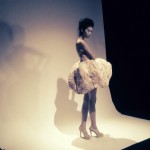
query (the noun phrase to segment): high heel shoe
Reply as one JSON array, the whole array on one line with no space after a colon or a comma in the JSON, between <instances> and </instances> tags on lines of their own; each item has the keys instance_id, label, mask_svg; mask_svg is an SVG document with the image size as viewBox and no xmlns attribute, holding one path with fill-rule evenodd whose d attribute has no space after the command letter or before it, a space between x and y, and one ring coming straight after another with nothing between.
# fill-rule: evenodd
<instances>
[{"instance_id":1,"label":"high heel shoe","mask_svg":"<svg viewBox=\"0 0 150 150\"><path fill-rule=\"evenodd\" d=\"M89 128L91 136L92 138L92 132L94 132L97 138L104 136L103 135L103 133L100 133L98 129L96 129L91 126Z\"/></svg>"},{"instance_id":2,"label":"high heel shoe","mask_svg":"<svg viewBox=\"0 0 150 150\"><path fill-rule=\"evenodd\" d=\"M80 137L85 139L88 140L90 140L90 137L86 130L81 127L83 126L80 126L79 129L80 133ZM83 137L82 136L81 134L83 134Z\"/></svg>"}]
</instances>

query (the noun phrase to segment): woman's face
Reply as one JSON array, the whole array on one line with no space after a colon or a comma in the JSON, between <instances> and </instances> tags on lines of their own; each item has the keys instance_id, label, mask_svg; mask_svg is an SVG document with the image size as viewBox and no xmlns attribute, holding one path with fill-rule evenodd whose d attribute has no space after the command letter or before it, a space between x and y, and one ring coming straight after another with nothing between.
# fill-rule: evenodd
<instances>
[{"instance_id":1,"label":"woman's face","mask_svg":"<svg viewBox=\"0 0 150 150\"><path fill-rule=\"evenodd\" d=\"M83 35L85 38L89 38L91 35L93 31L93 27L89 27L85 29Z\"/></svg>"}]
</instances>

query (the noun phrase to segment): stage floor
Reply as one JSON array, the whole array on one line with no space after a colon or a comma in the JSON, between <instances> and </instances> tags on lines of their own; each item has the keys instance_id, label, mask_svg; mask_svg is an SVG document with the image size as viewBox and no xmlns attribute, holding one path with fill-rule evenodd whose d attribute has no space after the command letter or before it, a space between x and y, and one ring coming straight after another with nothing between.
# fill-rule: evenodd
<instances>
[{"instance_id":1,"label":"stage floor","mask_svg":"<svg viewBox=\"0 0 150 150\"><path fill-rule=\"evenodd\" d=\"M99 120L98 124L102 133L104 133L104 137L100 138L92 137L91 140L85 140L79 137L78 127L76 122L72 122L72 125L65 127L59 128L54 125L48 125L38 122L25 122L22 120L14 121L6 123L1 123L0 132L1 136L0 137L0 146L6 150L42 150L40 149L47 150L52 150L56 149L61 150L92 150L90 149L97 150L120 150L131 145L144 140L150 137L150 122L146 120L136 118L123 115L121 114L110 118Z\"/></svg>"}]
</instances>

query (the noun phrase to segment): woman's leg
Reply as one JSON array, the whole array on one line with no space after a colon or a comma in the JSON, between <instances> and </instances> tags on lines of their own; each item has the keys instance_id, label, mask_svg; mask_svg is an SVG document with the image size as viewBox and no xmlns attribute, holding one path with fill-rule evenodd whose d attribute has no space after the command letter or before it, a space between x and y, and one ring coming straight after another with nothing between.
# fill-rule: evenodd
<instances>
[{"instance_id":1,"label":"woman's leg","mask_svg":"<svg viewBox=\"0 0 150 150\"><path fill-rule=\"evenodd\" d=\"M103 136L103 134L99 132L98 127L97 129L96 118L96 106L95 108L96 102L96 97L97 89L95 89L89 92L89 105L90 103L89 107L89 111L90 115L91 125L89 129L91 133L91 137L92 136L92 132L94 132L95 133L97 137L99 137Z\"/></svg>"},{"instance_id":2,"label":"woman's leg","mask_svg":"<svg viewBox=\"0 0 150 150\"><path fill-rule=\"evenodd\" d=\"M96 129L97 128L96 121L96 105L95 107L96 103L96 97L97 89L95 89L89 92L89 110L91 122L91 126Z\"/></svg>"},{"instance_id":3,"label":"woman's leg","mask_svg":"<svg viewBox=\"0 0 150 150\"><path fill-rule=\"evenodd\" d=\"M90 139L90 137L87 132L86 127L86 123L88 114L89 102L89 96L90 95L86 94L85 93L83 102L82 107L82 115L81 124L79 128L80 132L80 137L82 132L84 137L82 137L88 140Z\"/></svg>"},{"instance_id":4,"label":"woman's leg","mask_svg":"<svg viewBox=\"0 0 150 150\"><path fill-rule=\"evenodd\" d=\"M89 102L89 97L88 93L84 95L84 97L82 107L82 116L81 125L85 130L86 128L86 123L88 114Z\"/></svg>"}]
</instances>

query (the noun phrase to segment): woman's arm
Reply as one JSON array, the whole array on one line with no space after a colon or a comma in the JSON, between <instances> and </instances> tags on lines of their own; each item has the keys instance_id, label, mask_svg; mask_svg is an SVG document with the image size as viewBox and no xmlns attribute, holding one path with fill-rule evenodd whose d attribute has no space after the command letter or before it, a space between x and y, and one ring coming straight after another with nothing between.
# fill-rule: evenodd
<instances>
[{"instance_id":1,"label":"woman's arm","mask_svg":"<svg viewBox=\"0 0 150 150\"><path fill-rule=\"evenodd\" d=\"M87 56L89 59L95 59L96 58L90 49L85 42L81 41L77 43L76 46L78 53L81 59L82 56L85 57ZM81 53L81 54L80 55L80 53ZM84 58L83 57L83 59L84 59Z\"/></svg>"}]
</instances>

